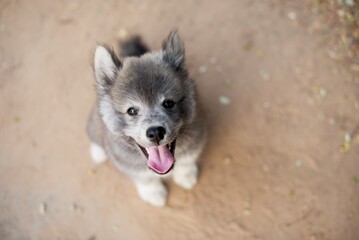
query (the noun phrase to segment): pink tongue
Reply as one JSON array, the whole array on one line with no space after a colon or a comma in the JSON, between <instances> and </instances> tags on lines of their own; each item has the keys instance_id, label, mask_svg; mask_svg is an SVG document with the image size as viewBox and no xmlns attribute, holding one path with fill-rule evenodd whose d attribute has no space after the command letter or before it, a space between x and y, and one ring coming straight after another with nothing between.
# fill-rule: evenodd
<instances>
[{"instance_id":1,"label":"pink tongue","mask_svg":"<svg viewBox=\"0 0 359 240\"><path fill-rule=\"evenodd\" d=\"M148 162L148 166L152 169L158 173L163 174L169 171L172 166L174 162L174 158L168 148L164 145L161 146L148 148L146 148L146 149L149 156Z\"/></svg>"}]
</instances>

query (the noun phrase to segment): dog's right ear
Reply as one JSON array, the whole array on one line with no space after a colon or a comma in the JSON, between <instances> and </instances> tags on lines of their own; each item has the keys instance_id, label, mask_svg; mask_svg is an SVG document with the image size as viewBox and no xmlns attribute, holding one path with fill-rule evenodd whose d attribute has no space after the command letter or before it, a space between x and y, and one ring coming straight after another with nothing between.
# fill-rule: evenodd
<instances>
[{"instance_id":1,"label":"dog's right ear","mask_svg":"<svg viewBox=\"0 0 359 240\"><path fill-rule=\"evenodd\" d=\"M94 59L94 68L95 76L98 88L101 89L108 90L114 83L116 79L119 70L121 66L121 62L120 61L114 52L110 47L103 45L99 45L96 49Z\"/></svg>"},{"instance_id":2,"label":"dog's right ear","mask_svg":"<svg viewBox=\"0 0 359 240\"><path fill-rule=\"evenodd\" d=\"M185 51L183 42L180 37L177 30L171 31L166 40L162 43L162 48L164 56L163 57L165 62L166 62L171 65L174 69L178 69L183 68L185 60L184 58L185 56Z\"/></svg>"}]
</instances>

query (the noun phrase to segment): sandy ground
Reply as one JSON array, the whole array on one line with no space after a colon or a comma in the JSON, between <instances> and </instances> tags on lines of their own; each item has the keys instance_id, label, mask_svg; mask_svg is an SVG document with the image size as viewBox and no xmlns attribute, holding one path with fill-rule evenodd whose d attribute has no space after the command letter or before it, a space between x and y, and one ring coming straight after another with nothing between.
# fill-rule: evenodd
<instances>
[{"instance_id":1,"label":"sandy ground","mask_svg":"<svg viewBox=\"0 0 359 240\"><path fill-rule=\"evenodd\" d=\"M302 4L282 6L279 1L204 1L99 1L1 1L0 6L0 240L47 239L66 240L157 239L225 239L312 240L359 239L359 139L354 136L341 151L346 133L352 134L359 121L359 109L358 80L341 64L328 57L322 34L316 33L315 20ZM187 61L192 77L196 80L208 117L210 133L207 149L203 155L199 183L193 191L186 191L169 182L170 196L167 208L153 208L140 200L132 183L109 163L97 167L93 175L87 170L93 168L88 151L89 141L85 131L87 117L95 98L91 65L93 52L97 42L105 42L116 45L117 39L127 34L140 33L152 48L159 49L162 40L173 27L179 27L187 48ZM228 97L231 101L229 105L223 105L219 100L220 96ZM46 209L41 209L41 204L46 204Z\"/></svg>"}]
</instances>

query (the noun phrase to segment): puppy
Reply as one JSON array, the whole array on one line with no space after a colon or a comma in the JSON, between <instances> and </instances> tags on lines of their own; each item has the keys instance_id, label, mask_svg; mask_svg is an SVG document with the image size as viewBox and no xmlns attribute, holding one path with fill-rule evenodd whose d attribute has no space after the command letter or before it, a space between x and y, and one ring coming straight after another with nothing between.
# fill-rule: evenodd
<instances>
[{"instance_id":1,"label":"puppy","mask_svg":"<svg viewBox=\"0 0 359 240\"><path fill-rule=\"evenodd\" d=\"M93 160L98 164L109 158L115 165L120 170L133 180L140 196L143 200L155 206L165 206L167 197L167 191L163 181L164 176L171 176L177 184L186 189L192 189L197 182L198 170L197 162L205 143L206 135L206 128L199 104L197 92L193 81L189 76L185 63L185 52L184 45L177 31L172 31L164 42L160 51L149 52L147 47L142 43L139 37L133 38L122 45L122 55L120 60L111 48L105 45L99 45L96 49L94 59L94 73L96 81L97 101L90 115L87 129L92 142L90 150Z\"/></svg>"}]
</instances>

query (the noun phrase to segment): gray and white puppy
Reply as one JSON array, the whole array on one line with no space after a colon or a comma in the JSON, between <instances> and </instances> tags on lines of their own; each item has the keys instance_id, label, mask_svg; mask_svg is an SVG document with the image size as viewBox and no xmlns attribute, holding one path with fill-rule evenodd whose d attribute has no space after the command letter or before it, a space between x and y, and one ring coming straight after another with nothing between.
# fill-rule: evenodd
<instances>
[{"instance_id":1,"label":"gray and white puppy","mask_svg":"<svg viewBox=\"0 0 359 240\"><path fill-rule=\"evenodd\" d=\"M172 176L177 184L187 189L191 189L197 182L198 168L196 163L203 149L206 137L206 129L198 102L196 89L193 80L189 78L185 63L185 52L183 43L177 31L173 31L163 43L162 51L148 52L147 48L138 38L134 38L122 45L122 59L118 58L111 48L101 45L97 47L94 58L94 69L98 99L89 119L88 130L92 142L91 149L91 156L95 162L100 163L108 158L123 172L135 181L138 192L142 199L156 206L164 206L167 198L167 191L163 182L163 176Z\"/></svg>"}]
</instances>

